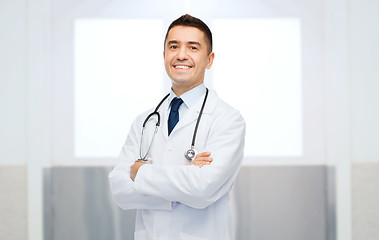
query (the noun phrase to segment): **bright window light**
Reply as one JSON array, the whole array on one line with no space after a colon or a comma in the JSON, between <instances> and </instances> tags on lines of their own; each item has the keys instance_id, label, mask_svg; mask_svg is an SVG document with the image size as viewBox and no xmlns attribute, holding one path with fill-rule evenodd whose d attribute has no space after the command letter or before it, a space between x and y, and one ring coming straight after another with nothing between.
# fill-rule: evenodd
<instances>
[{"instance_id":1,"label":"bright window light","mask_svg":"<svg viewBox=\"0 0 379 240\"><path fill-rule=\"evenodd\" d=\"M286 19L221 19L213 21L214 49L216 56L214 64L214 87L222 98L240 110L246 121L247 127L245 153L245 157L270 156L302 156L302 102L301 79L301 28L299 19Z\"/></svg>"},{"instance_id":2,"label":"bright window light","mask_svg":"<svg viewBox=\"0 0 379 240\"><path fill-rule=\"evenodd\" d=\"M156 95L161 96L163 84L163 24L161 20L113 20L91 19L80 19L75 21L74 36L74 77L75 81L74 86L75 90L74 97L74 155L79 158L100 157L117 157L131 124L135 117L151 107L157 100Z\"/></svg>"}]
</instances>

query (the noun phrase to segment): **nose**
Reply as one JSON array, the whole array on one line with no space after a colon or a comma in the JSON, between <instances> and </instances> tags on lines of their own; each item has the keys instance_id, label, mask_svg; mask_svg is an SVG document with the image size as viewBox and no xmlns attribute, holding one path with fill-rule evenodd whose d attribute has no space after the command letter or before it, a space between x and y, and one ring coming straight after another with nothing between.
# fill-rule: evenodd
<instances>
[{"instance_id":1,"label":"nose","mask_svg":"<svg viewBox=\"0 0 379 240\"><path fill-rule=\"evenodd\" d=\"M177 56L177 60L187 60L188 58L188 56L187 49L182 47L182 48L179 49Z\"/></svg>"}]
</instances>

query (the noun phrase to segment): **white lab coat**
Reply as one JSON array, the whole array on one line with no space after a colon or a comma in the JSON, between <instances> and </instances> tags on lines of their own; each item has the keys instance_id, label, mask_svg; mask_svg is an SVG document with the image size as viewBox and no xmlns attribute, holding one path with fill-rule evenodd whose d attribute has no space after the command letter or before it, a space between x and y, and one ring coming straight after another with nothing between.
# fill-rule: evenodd
<instances>
[{"instance_id":1,"label":"white lab coat","mask_svg":"<svg viewBox=\"0 0 379 240\"><path fill-rule=\"evenodd\" d=\"M145 164L139 170L134 182L130 178L130 167L139 156L139 147L141 139L142 124L146 117L152 110L146 112L138 117L133 124L122 150L117 164L109 175L110 187L114 200L122 209L137 209L135 236L135 240L153 240L157 239L172 240L229 240L234 239L234 235L229 204L229 194L239 170L243 157L245 130L245 122L239 112L220 99L215 92L211 90L207 100L197 133L195 149L200 153L204 151L210 151L214 160L210 165L200 168L196 166L188 166L183 153L190 148L194 129L203 100L202 98L182 116L169 137L167 132L168 100L163 103L159 110L161 117L161 125L153 143L150 156L154 164ZM153 120L148 122L144 135L143 152L145 154L153 134L155 125Z\"/></svg>"}]
</instances>

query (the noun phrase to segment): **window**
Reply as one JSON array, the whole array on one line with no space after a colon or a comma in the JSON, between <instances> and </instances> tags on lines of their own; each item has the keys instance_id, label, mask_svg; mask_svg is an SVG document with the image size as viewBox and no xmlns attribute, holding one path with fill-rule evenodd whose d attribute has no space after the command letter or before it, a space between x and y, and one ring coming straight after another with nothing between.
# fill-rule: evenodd
<instances>
[{"instance_id":1,"label":"window","mask_svg":"<svg viewBox=\"0 0 379 240\"><path fill-rule=\"evenodd\" d=\"M277 19L221 19L213 21L214 49L216 56L214 64L214 79L213 84L220 96L233 106L238 107L247 122L245 157L268 156L302 156L302 108L301 63L300 20L295 18L283 19Z\"/></svg>"},{"instance_id":2,"label":"window","mask_svg":"<svg viewBox=\"0 0 379 240\"><path fill-rule=\"evenodd\" d=\"M75 21L74 50L74 157L82 158L117 157L134 118L139 114L155 105L163 95L164 82L163 49L163 24L161 20L124 20L80 19ZM302 127L302 106L300 20L295 18L268 18L266 19L217 19L212 22L212 29L214 37L214 49L216 56L213 68L206 76L209 85L213 85L220 97L241 111L247 123L245 157L303 156Z\"/></svg>"},{"instance_id":3,"label":"window","mask_svg":"<svg viewBox=\"0 0 379 240\"><path fill-rule=\"evenodd\" d=\"M90 19L79 19L75 21L74 44L74 156L78 158L103 157L117 157L131 124L135 117L152 106L151 103L156 103L161 95L163 84L163 57L162 53L163 45L163 23L159 20L112 20Z\"/></svg>"}]
</instances>

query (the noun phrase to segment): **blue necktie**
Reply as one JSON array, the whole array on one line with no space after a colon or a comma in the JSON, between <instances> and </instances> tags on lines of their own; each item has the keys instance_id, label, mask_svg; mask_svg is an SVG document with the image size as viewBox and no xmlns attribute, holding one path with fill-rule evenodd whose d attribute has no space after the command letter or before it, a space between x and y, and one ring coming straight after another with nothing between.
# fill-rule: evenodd
<instances>
[{"instance_id":1,"label":"blue necktie","mask_svg":"<svg viewBox=\"0 0 379 240\"><path fill-rule=\"evenodd\" d=\"M168 135L170 135L171 131L172 131L179 120L179 114L178 110L180 106L183 102L183 100L177 97L173 99L171 103L171 110L169 115L168 124Z\"/></svg>"}]
</instances>

